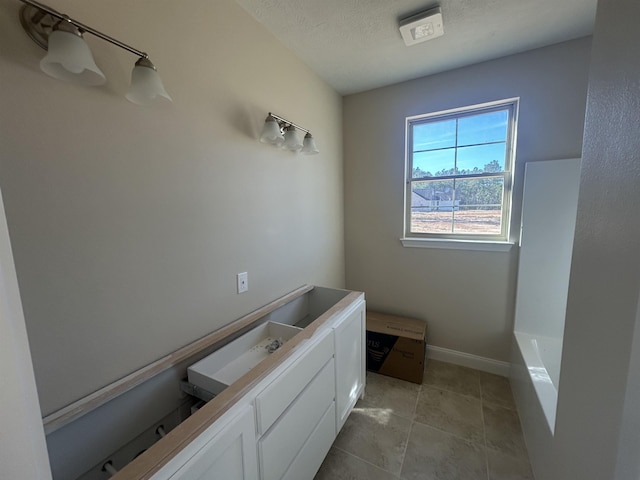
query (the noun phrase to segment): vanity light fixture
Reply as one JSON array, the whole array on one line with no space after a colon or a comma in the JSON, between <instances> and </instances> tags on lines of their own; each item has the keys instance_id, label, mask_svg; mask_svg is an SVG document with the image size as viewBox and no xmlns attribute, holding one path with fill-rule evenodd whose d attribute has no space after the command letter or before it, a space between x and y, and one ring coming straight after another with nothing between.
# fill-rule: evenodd
<instances>
[{"instance_id":1,"label":"vanity light fixture","mask_svg":"<svg viewBox=\"0 0 640 480\"><path fill-rule=\"evenodd\" d=\"M297 125L292 122L270 112L268 113L260 139L261 142L286 149L284 150L297 151L310 155L320 153L309 130ZM306 133L302 141L301 141L297 131L300 130Z\"/></svg>"},{"instance_id":2,"label":"vanity light fixture","mask_svg":"<svg viewBox=\"0 0 640 480\"><path fill-rule=\"evenodd\" d=\"M40 61L40 69L48 75L58 79L84 85L103 85L107 80L95 62L88 46L83 39L83 33L89 33L140 57L132 70L131 86L126 98L133 103L140 105L150 105L173 100L165 89L154 65L147 54L56 11L52 8L34 0L18 0L25 4L20 11L21 24L32 40L49 53Z\"/></svg>"}]
</instances>

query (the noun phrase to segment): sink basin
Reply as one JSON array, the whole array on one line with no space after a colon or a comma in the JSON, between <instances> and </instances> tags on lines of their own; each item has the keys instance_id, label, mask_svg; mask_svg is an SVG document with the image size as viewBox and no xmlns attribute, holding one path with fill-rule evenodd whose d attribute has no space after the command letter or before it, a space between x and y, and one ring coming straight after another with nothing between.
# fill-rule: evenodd
<instances>
[{"instance_id":1,"label":"sink basin","mask_svg":"<svg viewBox=\"0 0 640 480\"><path fill-rule=\"evenodd\" d=\"M270 354L268 348L275 340L280 340L284 343L300 332L301 328L274 322L266 322L238 338L227 345L189 367L187 371L188 375L188 381L196 386L214 394L218 394L253 368Z\"/></svg>"}]
</instances>

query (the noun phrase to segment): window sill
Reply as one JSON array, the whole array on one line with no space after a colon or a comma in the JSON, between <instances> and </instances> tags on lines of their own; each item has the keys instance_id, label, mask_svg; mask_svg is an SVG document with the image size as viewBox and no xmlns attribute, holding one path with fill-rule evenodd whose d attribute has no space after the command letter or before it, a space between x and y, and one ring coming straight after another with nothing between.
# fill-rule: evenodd
<instances>
[{"instance_id":1,"label":"window sill","mask_svg":"<svg viewBox=\"0 0 640 480\"><path fill-rule=\"evenodd\" d=\"M462 240L443 239L403 238L399 239L404 247L415 248L451 249L456 250L484 251L499 252L509 252L515 244L510 242L488 241Z\"/></svg>"}]
</instances>

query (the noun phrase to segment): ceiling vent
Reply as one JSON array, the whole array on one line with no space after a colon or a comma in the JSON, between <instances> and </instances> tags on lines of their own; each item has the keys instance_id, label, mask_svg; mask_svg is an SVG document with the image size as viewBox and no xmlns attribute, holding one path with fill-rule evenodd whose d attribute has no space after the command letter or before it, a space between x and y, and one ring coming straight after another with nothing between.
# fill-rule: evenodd
<instances>
[{"instance_id":1,"label":"ceiling vent","mask_svg":"<svg viewBox=\"0 0 640 480\"><path fill-rule=\"evenodd\" d=\"M400 21L399 29L404 41L407 46L413 45L442 36L444 34L443 19L440 6L411 16Z\"/></svg>"}]
</instances>

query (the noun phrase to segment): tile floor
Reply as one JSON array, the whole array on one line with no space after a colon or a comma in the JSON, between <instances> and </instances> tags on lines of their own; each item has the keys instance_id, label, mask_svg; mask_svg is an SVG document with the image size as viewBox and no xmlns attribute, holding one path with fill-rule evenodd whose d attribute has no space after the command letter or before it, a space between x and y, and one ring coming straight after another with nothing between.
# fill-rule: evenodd
<instances>
[{"instance_id":1,"label":"tile floor","mask_svg":"<svg viewBox=\"0 0 640 480\"><path fill-rule=\"evenodd\" d=\"M427 364L423 384L419 385L368 372L365 398L359 401L348 419L314 480L533 480L519 421L508 380L502 377L430 359Z\"/></svg>"}]
</instances>

